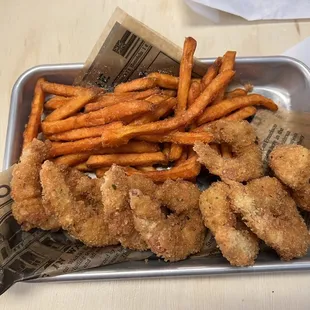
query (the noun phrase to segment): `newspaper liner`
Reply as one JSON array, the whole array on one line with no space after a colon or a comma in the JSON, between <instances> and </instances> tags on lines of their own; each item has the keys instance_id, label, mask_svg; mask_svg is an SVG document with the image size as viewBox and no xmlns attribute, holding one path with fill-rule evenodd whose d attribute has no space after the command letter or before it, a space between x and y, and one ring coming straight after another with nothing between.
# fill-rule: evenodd
<instances>
[{"instance_id":1,"label":"newspaper liner","mask_svg":"<svg viewBox=\"0 0 310 310\"><path fill-rule=\"evenodd\" d=\"M114 246L102 248L89 248L72 238L64 232L49 232L38 230L23 232L12 216L11 210L12 200L10 196L10 185L12 168L0 173L0 295L16 282L39 277L48 277L126 261L149 259L158 259L149 251L141 252L125 249L120 246ZM151 30L122 11L117 8L83 68L76 78L75 84L82 85L97 85L108 89L121 82L142 76L149 71L162 71L177 74L181 55L181 49ZM262 143L264 164L266 164L266 158L277 143L300 143L310 148L310 115L282 110L276 113L260 110L256 115L252 122ZM202 251L193 257L206 257L218 252L214 238L208 232ZM197 182L201 189L208 187L212 180L209 176L200 175ZM205 70L205 65L196 61L194 75L202 75ZM309 225L309 217L306 213L306 221Z\"/></svg>"}]
</instances>

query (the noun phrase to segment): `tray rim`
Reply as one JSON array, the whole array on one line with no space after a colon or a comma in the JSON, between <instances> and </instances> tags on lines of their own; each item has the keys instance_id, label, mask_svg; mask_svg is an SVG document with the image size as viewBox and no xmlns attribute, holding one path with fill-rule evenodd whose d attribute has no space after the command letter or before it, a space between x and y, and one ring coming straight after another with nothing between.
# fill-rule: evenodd
<instances>
[{"instance_id":1,"label":"tray rim","mask_svg":"<svg viewBox=\"0 0 310 310\"><path fill-rule=\"evenodd\" d=\"M143 261L126 262L67 274L43 278L30 279L26 281L35 282L72 281L110 279L149 278L157 278L175 276L185 277L188 276L204 276L223 275L246 274L276 272L293 272L310 270L310 256L308 260L299 260L287 262L265 263L248 267L234 267L224 264L209 266L211 265L183 266L170 265L156 266L156 261L153 265L151 261L147 264ZM3 161L3 170L7 169L9 165L11 153L10 147L12 144L12 139L14 128L12 122L15 118L17 112L16 105L21 86L35 73L42 71L67 70L77 70L83 68L83 63L66 63L62 64L48 64L38 65L30 68L21 74L14 84L11 94L10 108L6 135L5 150ZM262 57L236 57L236 63L247 63L251 62L260 63L271 63L275 61L281 61L285 63L290 63L297 67L310 80L310 68L300 61L294 58L286 56L264 56ZM216 58L199 58L199 60L205 63L211 63ZM134 265L139 268L133 269L129 265Z\"/></svg>"}]
</instances>

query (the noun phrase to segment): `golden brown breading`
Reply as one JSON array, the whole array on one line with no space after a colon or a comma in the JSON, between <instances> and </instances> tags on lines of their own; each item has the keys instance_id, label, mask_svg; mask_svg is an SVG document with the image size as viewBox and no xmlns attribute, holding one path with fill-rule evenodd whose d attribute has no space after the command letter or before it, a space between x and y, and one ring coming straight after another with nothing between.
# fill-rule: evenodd
<instances>
[{"instance_id":1,"label":"golden brown breading","mask_svg":"<svg viewBox=\"0 0 310 310\"><path fill-rule=\"evenodd\" d=\"M279 145L270 153L269 160L269 164L277 178L290 188L292 196L295 200L299 207L307 211L310 211L310 151L306 148L302 146L298 145Z\"/></svg>"},{"instance_id":2,"label":"golden brown breading","mask_svg":"<svg viewBox=\"0 0 310 310\"><path fill-rule=\"evenodd\" d=\"M309 185L310 175L310 151L306 148L300 145L279 145L270 153L269 160L269 164L276 176L278 178L286 185L293 189L300 189L306 185Z\"/></svg>"},{"instance_id":3,"label":"golden brown breading","mask_svg":"<svg viewBox=\"0 0 310 310\"><path fill-rule=\"evenodd\" d=\"M103 207L101 199L101 194L98 198L98 188L97 181L86 176L82 176L73 170L70 176L70 171L49 161L45 161L40 172L40 176L43 189L43 199L49 202L56 217L63 229L68 231L72 236L80 240L88 246L100 247L119 243L118 241L109 234L108 226L103 215ZM75 185L81 186L80 190L73 191L71 187ZM83 189L91 191L86 194Z\"/></svg>"},{"instance_id":4,"label":"golden brown breading","mask_svg":"<svg viewBox=\"0 0 310 310\"><path fill-rule=\"evenodd\" d=\"M43 161L47 159L49 154L50 146L49 142L44 142L34 139L23 151L20 159L20 163L14 166L12 176L11 186L12 190L12 197L14 200L12 207L12 214L19 224L21 224L23 230L27 231L35 227L47 230L59 228L59 224L55 218L49 212L50 207L48 204L42 203L41 194L42 189L40 183L39 174Z\"/></svg>"},{"instance_id":5,"label":"golden brown breading","mask_svg":"<svg viewBox=\"0 0 310 310\"><path fill-rule=\"evenodd\" d=\"M207 144L197 143L194 146L194 150L199 156L198 161L204 165L211 173L219 176L223 181L230 180L241 182L261 177L263 173L262 154L260 148L256 143L256 135L252 126L246 121L235 121L219 120L210 125L209 129L215 137L215 143L225 143L232 146L233 158L224 158Z\"/></svg>"},{"instance_id":6,"label":"golden brown breading","mask_svg":"<svg viewBox=\"0 0 310 310\"><path fill-rule=\"evenodd\" d=\"M229 195L229 186L222 182L216 182L201 194L199 202L200 209L202 214L205 226L211 230L220 249L224 257L229 261L231 265L240 266L246 266L253 265L259 251L258 239L237 217L233 212L230 206Z\"/></svg>"},{"instance_id":7,"label":"golden brown breading","mask_svg":"<svg viewBox=\"0 0 310 310\"><path fill-rule=\"evenodd\" d=\"M141 176L127 177L123 169L119 166L113 165L106 173L104 177L104 182L101 187L102 199L104 206L104 215L109 227L110 234L114 236L124 247L136 250L146 250L148 249L147 245L135 228L134 225L132 212L129 205L129 191L132 185L135 188L139 187L146 192L154 192L156 186L152 181Z\"/></svg>"},{"instance_id":8,"label":"golden brown breading","mask_svg":"<svg viewBox=\"0 0 310 310\"><path fill-rule=\"evenodd\" d=\"M285 190L282 184L276 178L265 177L251 181L246 185L234 182L229 182L230 190L231 206L234 212L242 214L242 219L249 228L261 239L268 245L276 250L282 260L288 260L306 255L310 242L309 234L305 224L297 209L294 201Z\"/></svg>"},{"instance_id":9,"label":"golden brown breading","mask_svg":"<svg viewBox=\"0 0 310 310\"><path fill-rule=\"evenodd\" d=\"M130 192L130 206L133 211L133 215L135 227L139 232L151 250L157 255L164 258L167 261L178 261L184 259L191 254L199 252L202 247L205 234L205 229L203 225L201 215L199 210L195 209L179 215L175 214L171 214L166 217L161 209L161 205L157 200L145 195L139 189L132 189Z\"/></svg>"},{"instance_id":10,"label":"golden brown breading","mask_svg":"<svg viewBox=\"0 0 310 310\"><path fill-rule=\"evenodd\" d=\"M200 192L197 186L190 182L182 180L172 181L174 180L166 180L162 185L158 187L158 189L155 194L157 199L168 208L173 211L179 214L187 210L199 208L199 200Z\"/></svg>"}]
</instances>

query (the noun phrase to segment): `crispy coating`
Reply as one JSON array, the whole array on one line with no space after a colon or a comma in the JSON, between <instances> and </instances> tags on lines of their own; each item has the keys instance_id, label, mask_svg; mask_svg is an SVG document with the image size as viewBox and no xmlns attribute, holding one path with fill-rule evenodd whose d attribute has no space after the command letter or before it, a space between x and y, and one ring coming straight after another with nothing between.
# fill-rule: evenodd
<instances>
[{"instance_id":1,"label":"crispy coating","mask_svg":"<svg viewBox=\"0 0 310 310\"><path fill-rule=\"evenodd\" d=\"M279 179L286 185L293 189L300 189L309 184L310 178L310 151L306 148L300 145L279 145L270 153L269 160L269 164L278 179Z\"/></svg>"},{"instance_id":2,"label":"crispy coating","mask_svg":"<svg viewBox=\"0 0 310 310\"><path fill-rule=\"evenodd\" d=\"M129 203L129 190L132 188L138 188L147 193L153 193L156 189L156 185L150 180L141 176L135 176L127 177L123 169L119 166L113 165L106 173L104 177L104 182L101 187L102 199L104 206L104 214L109 227L110 232L124 247L136 250L146 250L148 249L147 245L134 226L132 211L131 211Z\"/></svg>"},{"instance_id":3,"label":"crispy coating","mask_svg":"<svg viewBox=\"0 0 310 310\"><path fill-rule=\"evenodd\" d=\"M198 161L205 165L208 170L213 174L220 176L223 181L230 180L241 182L261 177L263 173L262 154L260 148L256 143L256 135L253 127L246 121L234 121L220 120L215 122L208 128L215 137L215 143L226 143L231 146L234 157L232 158L223 158L213 149L208 144L196 143L194 149L199 156Z\"/></svg>"},{"instance_id":4,"label":"crispy coating","mask_svg":"<svg viewBox=\"0 0 310 310\"><path fill-rule=\"evenodd\" d=\"M296 257L301 257L306 255L310 242L309 234L305 223L297 209L294 201L285 190L282 184L276 178L265 177L251 181L246 185L234 182L229 182L230 190L231 206L234 212L242 214L242 219L249 228L261 239L268 245L276 250L282 260L290 260Z\"/></svg>"},{"instance_id":5,"label":"crispy coating","mask_svg":"<svg viewBox=\"0 0 310 310\"><path fill-rule=\"evenodd\" d=\"M269 160L269 164L274 173L278 179L290 188L292 196L300 208L310 212L310 151L306 148L302 146L298 145L279 145L270 153Z\"/></svg>"},{"instance_id":6,"label":"crispy coating","mask_svg":"<svg viewBox=\"0 0 310 310\"><path fill-rule=\"evenodd\" d=\"M147 195L144 195L139 189L132 189L130 192L130 206L133 211L133 215L135 227L140 233L149 247L157 256L162 257L167 261L177 261L182 260L191 254L199 252L202 247L205 234L205 228L203 224L200 212L197 208L178 215L176 213L166 216L161 209L161 203Z\"/></svg>"},{"instance_id":7,"label":"crispy coating","mask_svg":"<svg viewBox=\"0 0 310 310\"><path fill-rule=\"evenodd\" d=\"M176 181L170 180L165 181L162 185L158 187L158 189L155 194L157 199L169 209L179 214L187 210L194 209L199 207L199 200L200 192L198 188L195 184L180 179Z\"/></svg>"},{"instance_id":8,"label":"crispy coating","mask_svg":"<svg viewBox=\"0 0 310 310\"><path fill-rule=\"evenodd\" d=\"M70 169L59 166L49 161L45 161L40 172L40 177L43 189L43 200L49 202L56 217L63 229L68 231L72 236L78 239L88 246L94 247L98 247L116 244L119 242L109 234L108 226L103 215L103 207L100 193L97 181Z\"/></svg>"},{"instance_id":9,"label":"crispy coating","mask_svg":"<svg viewBox=\"0 0 310 310\"><path fill-rule=\"evenodd\" d=\"M22 155L18 164L14 166L11 184L12 192L12 197L14 200L12 207L12 213L14 217L21 226L23 230L27 231L35 227L47 230L59 228L59 224L55 218L50 213L50 208L49 204L43 203L41 197L41 193L42 189L40 183L39 174L43 161L47 159L49 154L50 146L49 142L44 142L34 139L23 151Z\"/></svg>"},{"instance_id":10,"label":"crispy coating","mask_svg":"<svg viewBox=\"0 0 310 310\"><path fill-rule=\"evenodd\" d=\"M209 188L202 193L200 197L199 204L205 226L210 229L224 257L229 261L231 265L238 266L246 266L253 265L259 251L258 239L233 212L230 206L229 195L229 186L222 182L217 182L212 184Z\"/></svg>"}]
</instances>

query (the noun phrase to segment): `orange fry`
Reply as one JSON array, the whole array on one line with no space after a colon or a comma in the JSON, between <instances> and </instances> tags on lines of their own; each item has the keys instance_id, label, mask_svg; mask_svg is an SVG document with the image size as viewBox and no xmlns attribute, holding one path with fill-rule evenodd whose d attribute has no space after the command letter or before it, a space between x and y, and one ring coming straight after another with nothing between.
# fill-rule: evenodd
<instances>
[{"instance_id":1,"label":"orange fry","mask_svg":"<svg viewBox=\"0 0 310 310\"><path fill-rule=\"evenodd\" d=\"M132 165L133 166L142 166L155 164L160 163L164 163L167 161L165 155L161 152L154 153L130 154L118 154L98 155L94 155L90 156L86 163L87 166L91 168L96 168L108 166L115 164L122 166Z\"/></svg>"},{"instance_id":2,"label":"orange fry","mask_svg":"<svg viewBox=\"0 0 310 310\"><path fill-rule=\"evenodd\" d=\"M132 175L137 174L145 176L151 179L156 182L163 182L169 179L175 180L180 179L191 179L195 177L199 174L201 166L197 161L197 154L180 165L176 167L172 167L172 168L168 170L146 171L141 171L128 167L124 167L125 171L128 175Z\"/></svg>"},{"instance_id":3,"label":"orange fry","mask_svg":"<svg viewBox=\"0 0 310 310\"><path fill-rule=\"evenodd\" d=\"M104 177L105 173L111 168L109 167L100 167L102 168L97 168L95 171L96 176L97 178L101 178Z\"/></svg>"},{"instance_id":4,"label":"orange fry","mask_svg":"<svg viewBox=\"0 0 310 310\"><path fill-rule=\"evenodd\" d=\"M170 133L159 135L143 135L136 138L139 140L151 142L161 142L159 143L167 142L176 143L174 144L192 145L196 143L196 142L209 143L214 140L213 139L213 135L211 133L205 132L183 132L178 131Z\"/></svg>"},{"instance_id":5,"label":"orange fry","mask_svg":"<svg viewBox=\"0 0 310 310\"><path fill-rule=\"evenodd\" d=\"M52 94L60 96L68 97L73 96L77 96L86 91L93 89L102 93L104 92L104 90L100 88L96 88L94 87L90 88L86 88L78 86L67 85L54 83L51 83L47 81L43 81L42 86L43 91Z\"/></svg>"},{"instance_id":6,"label":"orange fry","mask_svg":"<svg viewBox=\"0 0 310 310\"><path fill-rule=\"evenodd\" d=\"M247 106L249 107L242 108L225 117L221 118L222 119L229 120L233 120L238 121L246 119L249 117L254 115L257 111L257 109L253 106ZM194 129L193 128L193 132L200 132L205 131L205 129L209 127L209 126L212 122L211 123L207 123L198 127Z\"/></svg>"},{"instance_id":7,"label":"orange fry","mask_svg":"<svg viewBox=\"0 0 310 310\"><path fill-rule=\"evenodd\" d=\"M155 107L154 111L148 112L134 120L130 125L139 125L157 121L161 118L165 116L173 110L177 103L177 99L173 97L161 102L160 104Z\"/></svg>"},{"instance_id":8,"label":"orange fry","mask_svg":"<svg viewBox=\"0 0 310 310\"><path fill-rule=\"evenodd\" d=\"M56 134L51 135L47 137L49 140L56 141L71 141L78 140L86 138L97 137L101 136L105 130L108 130L112 128L119 128L123 126L122 122L118 121L119 122L115 122L99 126L92 127L88 127L76 129L71 130Z\"/></svg>"},{"instance_id":9,"label":"orange fry","mask_svg":"<svg viewBox=\"0 0 310 310\"><path fill-rule=\"evenodd\" d=\"M152 166L139 166L135 167L135 168L141 171L156 171L156 169Z\"/></svg>"},{"instance_id":10,"label":"orange fry","mask_svg":"<svg viewBox=\"0 0 310 310\"><path fill-rule=\"evenodd\" d=\"M82 172L92 172L92 169L87 166L86 163L87 162L84 162L79 164L75 166L74 167L74 168Z\"/></svg>"},{"instance_id":11,"label":"orange fry","mask_svg":"<svg viewBox=\"0 0 310 310\"><path fill-rule=\"evenodd\" d=\"M61 96L55 96L50 99L44 104L44 108L48 110L54 110L60 107L64 104L72 99L73 98Z\"/></svg>"},{"instance_id":12,"label":"orange fry","mask_svg":"<svg viewBox=\"0 0 310 310\"><path fill-rule=\"evenodd\" d=\"M253 106L247 106L249 107L242 108L229 115L224 118L227 120L243 120L248 118L249 117L254 115L257 111L257 109Z\"/></svg>"},{"instance_id":13,"label":"orange fry","mask_svg":"<svg viewBox=\"0 0 310 310\"><path fill-rule=\"evenodd\" d=\"M92 99L97 95L93 90L89 89L80 94L79 96L73 97L63 105L55 110L45 118L45 122L48 122L61 120L73 115L80 110Z\"/></svg>"},{"instance_id":14,"label":"orange fry","mask_svg":"<svg viewBox=\"0 0 310 310\"><path fill-rule=\"evenodd\" d=\"M235 61L236 53L235 51L227 51L224 55L222 59L222 63L220 68L219 71L221 73L227 70L234 70ZM219 93L215 100L214 100L213 104L216 104L224 99L225 91L226 87L224 87Z\"/></svg>"},{"instance_id":15,"label":"orange fry","mask_svg":"<svg viewBox=\"0 0 310 310\"><path fill-rule=\"evenodd\" d=\"M227 70L217 76L195 101L193 105L181 115L160 121L141 125L133 125L123 126L122 128L110 130L102 135L102 142L104 146L109 146L125 144L132 138L140 135L149 134L160 134L169 131L171 131L190 123L194 119L198 117L206 107L224 86L228 84L234 75L234 71Z\"/></svg>"},{"instance_id":16,"label":"orange fry","mask_svg":"<svg viewBox=\"0 0 310 310\"><path fill-rule=\"evenodd\" d=\"M66 119L53 122L42 122L42 128L43 132L47 135L58 133L74 129L85 127L91 127L105 124L121 120L129 116L142 114L142 113L150 111L153 109L153 105L149 102L141 100L134 100L134 101L118 103L118 104L96 111L71 117Z\"/></svg>"},{"instance_id":17,"label":"orange fry","mask_svg":"<svg viewBox=\"0 0 310 310\"><path fill-rule=\"evenodd\" d=\"M122 145L116 148L102 148L101 141L101 137L97 138L91 138L83 139L71 142L53 142L52 147L50 152L50 156L53 157L70 154L81 153L89 153L90 155L97 154L127 153L150 153L159 151L159 148L157 144L140 141L130 141L128 144Z\"/></svg>"},{"instance_id":18,"label":"orange fry","mask_svg":"<svg viewBox=\"0 0 310 310\"><path fill-rule=\"evenodd\" d=\"M179 79L180 78L171 75L157 72L149 73L147 77L155 79L157 86L164 88L173 89L178 89Z\"/></svg>"},{"instance_id":19,"label":"orange fry","mask_svg":"<svg viewBox=\"0 0 310 310\"><path fill-rule=\"evenodd\" d=\"M27 125L24 131L23 136L23 148L25 148L28 144L32 142L33 139L37 137L39 130L41 122L41 117L43 110L44 98L44 94L41 85L44 81L44 79L40 78L37 82L35 86L34 93L34 95L31 106L31 110Z\"/></svg>"},{"instance_id":20,"label":"orange fry","mask_svg":"<svg viewBox=\"0 0 310 310\"><path fill-rule=\"evenodd\" d=\"M201 86L199 82L195 81L191 83L191 86L189 90L188 99L188 107L190 107L195 101L199 96L201 92Z\"/></svg>"},{"instance_id":21,"label":"orange fry","mask_svg":"<svg viewBox=\"0 0 310 310\"><path fill-rule=\"evenodd\" d=\"M166 157L168 159L169 157L171 145L170 143L164 143L162 151L163 153Z\"/></svg>"},{"instance_id":22,"label":"orange fry","mask_svg":"<svg viewBox=\"0 0 310 310\"><path fill-rule=\"evenodd\" d=\"M147 77L143 77L145 78L136 79L128 82L122 83L118 85L114 88L114 92L117 93L122 93L134 91L143 90L152 88L156 87L156 80L152 78Z\"/></svg>"},{"instance_id":23,"label":"orange fry","mask_svg":"<svg viewBox=\"0 0 310 310\"><path fill-rule=\"evenodd\" d=\"M70 166L74 166L84 162L86 162L90 155L89 153L77 153L75 154L70 154L61 156L56 158L54 161L56 164L60 164Z\"/></svg>"},{"instance_id":24,"label":"orange fry","mask_svg":"<svg viewBox=\"0 0 310 310\"><path fill-rule=\"evenodd\" d=\"M186 37L183 48L183 53L180 65L179 78L178 93L177 95L178 103L176 111L177 115L185 111L187 107L188 94L190 89L191 81L192 69L194 61L194 54L196 47L197 43L192 37Z\"/></svg>"},{"instance_id":25,"label":"orange fry","mask_svg":"<svg viewBox=\"0 0 310 310\"><path fill-rule=\"evenodd\" d=\"M184 149L183 152L181 156L178 160L175 161L174 166L175 167L182 165L185 161L186 162L188 156L187 156L188 154Z\"/></svg>"},{"instance_id":26,"label":"orange fry","mask_svg":"<svg viewBox=\"0 0 310 310\"><path fill-rule=\"evenodd\" d=\"M244 89L238 88L234 90L226 93L224 97L226 98L224 99L229 99L240 96L244 96L247 95L247 91Z\"/></svg>"},{"instance_id":27,"label":"orange fry","mask_svg":"<svg viewBox=\"0 0 310 310\"><path fill-rule=\"evenodd\" d=\"M119 93L115 94L115 93L108 94L101 96L99 100L95 102L88 103L85 107L84 112L86 113L102 109L102 108L114 105L118 103L135 100L144 99L151 96L162 92L159 88L153 88L144 91L138 92Z\"/></svg>"},{"instance_id":28,"label":"orange fry","mask_svg":"<svg viewBox=\"0 0 310 310\"><path fill-rule=\"evenodd\" d=\"M201 81L201 91L203 91L211 82L217 75L222 62L222 57L218 57L212 65L210 66L209 67L206 73L203 77Z\"/></svg>"},{"instance_id":29,"label":"orange fry","mask_svg":"<svg viewBox=\"0 0 310 310\"><path fill-rule=\"evenodd\" d=\"M161 94L164 95L168 96L169 97L176 97L177 93L175 90L165 89L163 90L161 90Z\"/></svg>"},{"instance_id":30,"label":"orange fry","mask_svg":"<svg viewBox=\"0 0 310 310\"><path fill-rule=\"evenodd\" d=\"M198 125L199 125L221 118L236 110L249 106L254 105L261 105L273 111L277 111L278 107L272 100L257 94L251 94L251 95L236 97L231 99L227 99L222 101L216 105L213 105L207 108L203 113L197 120ZM229 72L228 70L224 72Z\"/></svg>"}]
</instances>

